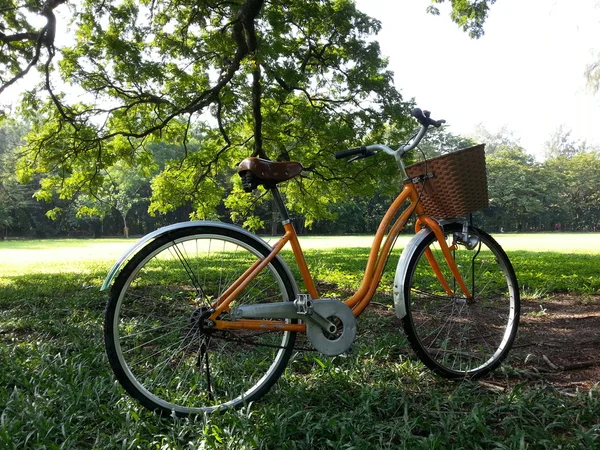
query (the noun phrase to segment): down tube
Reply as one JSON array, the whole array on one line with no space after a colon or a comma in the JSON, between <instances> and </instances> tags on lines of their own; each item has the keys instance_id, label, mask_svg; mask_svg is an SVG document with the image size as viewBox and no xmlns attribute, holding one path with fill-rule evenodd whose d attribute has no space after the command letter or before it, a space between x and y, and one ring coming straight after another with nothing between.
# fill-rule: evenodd
<instances>
[{"instance_id":1,"label":"down tube","mask_svg":"<svg viewBox=\"0 0 600 450\"><path fill-rule=\"evenodd\" d=\"M418 195L412 185L405 185L404 189L394 201L386 213L379 227L374 239L363 280L359 289L352 297L345 301L346 305L353 309L353 313L357 316L364 310L370 301L381 278L384 264L381 264L381 260L385 261L388 255L391 250L391 246L397 235L401 230L413 211L419 213L422 208L418 201ZM410 205L395 222L391 229L382 251L381 246L385 233L390 227L392 220L407 199L410 199Z\"/></svg>"}]
</instances>

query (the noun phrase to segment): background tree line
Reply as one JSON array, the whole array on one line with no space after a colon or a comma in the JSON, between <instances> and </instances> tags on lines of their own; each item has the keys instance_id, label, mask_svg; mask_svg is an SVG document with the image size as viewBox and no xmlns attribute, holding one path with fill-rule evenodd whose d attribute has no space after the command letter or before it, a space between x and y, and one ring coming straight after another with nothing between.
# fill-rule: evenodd
<instances>
[{"instance_id":1,"label":"background tree line","mask_svg":"<svg viewBox=\"0 0 600 450\"><path fill-rule=\"evenodd\" d=\"M600 151L572 138L569 131L558 129L546 143L546 158L540 162L522 148L511 134L504 129L493 135L481 127L474 138L464 138L441 131L432 133L421 146L424 155L431 157L470 145L474 142L486 142L490 208L475 214L476 223L491 231L543 231L556 230L557 226L563 231L600 231ZM17 178L22 141L28 130L27 123L11 121L0 127L0 224L2 236L89 236L143 234L163 225L188 219L194 208L191 200L169 211L162 211L155 198L165 186L159 186L162 171L184 149L180 146L157 142L150 146L153 166L117 164L108 171L95 195L83 192L67 199L57 194L49 195L42 189L43 177L37 176L26 183L20 183ZM391 180L381 179L376 187L366 195L350 195L329 204L327 213L316 217L306 228L306 217L301 213L294 213L296 224L301 232L319 234L346 233L350 234L373 233L401 183L400 177ZM263 233L273 234L278 232L279 219L270 200L258 193L242 208L227 208L237 196L229 196L234 190L235 171L231 170L220 177L224 191L215 209L207 212L206 218L236 222ZM189 152L196 152L204 136L193 133L187 148ZM367 171L370 161L351 163ZM412 157L418 159L424 157L417 151ZM345 161L339 161L340 168L348 165Z\"/></svg>"}]
</instances>

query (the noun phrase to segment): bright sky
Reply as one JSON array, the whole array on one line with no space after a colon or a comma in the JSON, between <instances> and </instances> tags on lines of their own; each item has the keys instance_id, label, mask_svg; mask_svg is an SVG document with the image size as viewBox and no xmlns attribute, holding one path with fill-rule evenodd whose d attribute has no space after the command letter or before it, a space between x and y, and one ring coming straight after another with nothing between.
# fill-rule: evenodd
<instances>
[{"instance_id":1,"label":"bright sky","mask_svg":"<svg viewBox=\"0 0 600 450\"><path fill-rule=\"evenodd\" d=\"M430 0L356 0L360 10L381 21L383 27L378 37L383 55L389 58L389 66L395 73L395 83L406 99L415 98L418 106L432 111L432 117L446 119L450 126L448 130L456 134L470 135L479 123L494 133L504 126L519 138L522 146L530 153L542 156L544 143L559 126L572 130L572 137L584 140L593 145L600 145L600 93L593 94L587 87L584 72L587 65L600 57L600 0L498 0L491 8L485 27L485 34L480 40L472 40L449 19L449 5L442 4L440 17L425 13ZM0 103L11 104L18 88L0 98Z\"/></svg>"},{"instance_id":2,"label":"bright sky","mask_svg":"<svg viewBox=\"0 0 600 450\"><path fill-rule=\"evenodd\" d=\"M489 131L497 131L503 126L512 131L529 154L543 155L543 144L560 125L572 131L572 137L584 140L591 144L600 145L600 93L594 94L586 88L585 70L587 65L600 57L600 0L499 0L491 7L485 27L485 35L478 40L471 39L449 18L449 5L442 5L440 16L429 15L425 11L431 0L356 0L359 9L382 22L382 30L378 37L383 55L388 57L390 69L394 71L396 85L406 99L415 98L418 106L432 111L432 118L445 118L451 126L448 130L454 133L468 135L481 122Z\"/></svg>"}]
</instances>

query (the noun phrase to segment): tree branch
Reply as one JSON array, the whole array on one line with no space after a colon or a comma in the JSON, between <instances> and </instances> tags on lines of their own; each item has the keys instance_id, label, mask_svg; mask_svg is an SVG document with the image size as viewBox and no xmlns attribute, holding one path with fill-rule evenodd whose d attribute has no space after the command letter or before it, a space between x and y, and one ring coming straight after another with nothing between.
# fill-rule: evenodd
<instances>
[{"instance_id":1,"label":"tree branch","mask_svg":"<svg viewBox=\"0 0 600 450\"><path fill-rule=\"evenodd\" d=\"M224 127L223 121L222 118L222 107L223 107L222 103L220 99L218 99L217 102L217 121L219 129L220 132L227 145L230 146L231 142L229 137Z\"/></svg>"},{"instance_id":2,"label":"tree branch","mask_svg":"<svg viewBox=\"0 0 600 450\"><path fill-rule=\"evenodd\" d=\"M31 68L38 63L41 55L42 46L45 46L51 56L53 57L54 49L54 41L56 29L56 19L53 10L67 0L48 0L39 13L48 19L46 25L41 29L39 33L18 33L12 36L1 35L0 40L7 42L19 40L35 40L35 44L34 55L26 67L1 86L0 87L0 93L27 75ZM47 67L52 58L50 57L46 64ZM16 35L20 39L13 39ZM27 36L31 39L26 39Z\"/></svg>"},{"instance_id":3,"label":"tree branch","mask_svg":"<svg viewBox=\"0 0 600 450\"><path fill-rule=\"evenodd\" d=\"M21 41L36 41L39 37L39 33L33 32L26 32L18 33L11 35L7 35L0 31L0 42L8 44L9 43Z\"/></svg>"},{"instance_id":4,"label":"tree branch","mask_svg":"<svg viewBox=\"0 0 600 450\"><path fill-rule=\"evenodd\" d=\"M263 148L262 125L261 96L261 85L260 81L261 77L260 65L256 63L256 65L252 73L253 78L252 91L252 113L254 121L253 125L254 135L254 149L252 156L268 159Z\"/></svg>"},{"instance_id":5,"label":"tree branch","mask_svg":"<svg viewBox=\"0 0 600 450\"><path fill-rule=\"evenodd\" d=\"M27 75L31 68L35 66L38 62L40 57L42 45L46 31L47 27L46 25L40 32L37 39L36 43L34 56L25 69L22 70L18 73L11 79L4 83L0 88L0 94L7 88L15 83L22 78Z\"/></svg>"}]
</instances>

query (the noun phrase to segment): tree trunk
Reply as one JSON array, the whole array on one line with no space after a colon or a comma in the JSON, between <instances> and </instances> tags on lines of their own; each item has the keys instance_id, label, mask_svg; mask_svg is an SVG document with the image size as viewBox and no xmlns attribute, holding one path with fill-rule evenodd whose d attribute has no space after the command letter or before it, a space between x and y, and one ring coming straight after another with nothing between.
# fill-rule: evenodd
<instances>
[{"instance_id":1,"label":"tree trunk","mask_svg":"<svg viewBox=\"0 0 600 450\"><path fill-rule=\"evenodd\" d=\"M93 229L94 238L97 239L102 237L102 223L101 219L97 219L99 220L94 220L92 225Z\"/></svg>"},{"instance_id":2,"label":"tree trunk","mask_svg":"<svg viewBox=\"0 0 600 450\"><path fill-rule=\"evenodd\" d=\"M124 225L123 232L124 237L127 238L129 237L129 229L127 226L126 215L128 214L122 214L123 222Z\"/></svg>"}]
</instances>

